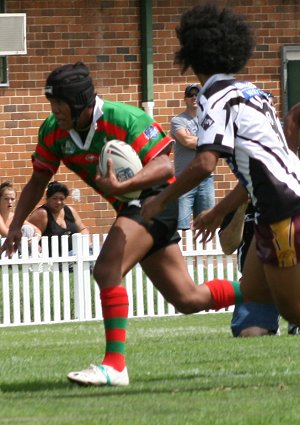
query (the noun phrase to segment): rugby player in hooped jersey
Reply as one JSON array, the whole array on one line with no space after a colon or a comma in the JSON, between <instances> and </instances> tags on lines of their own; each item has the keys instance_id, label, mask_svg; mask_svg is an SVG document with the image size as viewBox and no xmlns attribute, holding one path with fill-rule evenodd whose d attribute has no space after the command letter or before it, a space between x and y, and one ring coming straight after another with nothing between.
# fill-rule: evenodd
<instances>
[{"instance_id":1,"label":"rugby player in hooped jersey","mask_svg":"<svg viewBox=\"0 0 300 425\"><path fill-rule=\"evenodd\" d=\"M198 95L199 124L198 145L196 157L181 174L175 182L155 197L146 201L140 214L147 220L161 212L169 203L191 189L213 172L220 158L225 158L239 181L238 185L219 203L212 209L199 215L194 221L195 236L208 241L221 224L225 215L247 201L248 192L255 210L255 235L246 257L241 285L241 290L245 297L253 301L265 303L274 302L282 317L300 326L300 162L294 153L289 150L275 111L264 92L249 82L236 80L233 74L239 72L246 64L252 53L254 45L250 27L243 17L226 8L219 9L214 6L207 4L203 6L196 6L183 14L177 31L180 47L175 56L175 62L180 65L183 73L190 67L201 82L202 88Z\"/></svg>"},{"instance_id":2,"label":"rugby player in hooped jersey","mask_svg":"<svg viewBox=\"0 0 300 425\"><path fill-rule=\"evenodd\" d=\"M100 299L105 327L106 349L103 359L86 369L69 373L68 378L73 382L84 385L128 385L129 381L125 358L126 327L128 318L128 298L126 289L122 285L122 278L138 261L144 271L168 302L172 303L178 311L188 314L203 310L225 307L241 301L238 282L216 279L203 285L195 285L189 274L182 254L178 246L179 236L177 232L177 201L172 203L149 223L145 223L140 214L141 205L146 198L159 192L173 181L173 167L169 157L172 141L155 121L139 108L101 99L96 95L88 68L82 63L64 65L51 72L47 79L45 93L53 111L40 127L38 142L33 157L33 174L23 190L6 240L0 251L11 255L18 247L21 237L21 225L41 198L48 183L62 162L89 185L111 202L118 215L107 236L95 265L93 273L100 290ZM144 166L142 170L127 181L118 182L109 162L107 175L103 176L97 174L100 153L105 141L118 139L130 144L138 154ZM142 189L140 199L123 204L114 197Z\"/></svg>"}]
</instances>

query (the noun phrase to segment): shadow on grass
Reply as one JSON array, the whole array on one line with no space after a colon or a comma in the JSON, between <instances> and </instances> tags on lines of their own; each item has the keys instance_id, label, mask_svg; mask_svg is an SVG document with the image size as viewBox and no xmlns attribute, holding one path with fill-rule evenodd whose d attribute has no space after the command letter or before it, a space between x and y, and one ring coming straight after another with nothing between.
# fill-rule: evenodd
<instances>
[{"instance_id":1,"label":"shadow on grass","mask_svg":"<svg viewBox=\"0 0 300 425\"><path fill-rule=\"evenodd\" d=\"M100 389L101 391L106 390L118 390L118 394L120 394L120 390L127 393L132 394L142 392L148 393L159 392L174 392L178 386L178 381L184 381L188 380L190 382L196 379L201 379L201 375L190 374L178 379L178 376L162 376L153 378L133 380L128 387L100 386L99 387L93 386L88 386L88 387L69 382L68 380L55 382L51 381L35 381L27 382L29 381L14 383L5 383L0 385L0 392L5 393L32 392L38 392L47 391L49 396L49 391L54 391L76 389L87 390L90 396L90 390ZM169 389L164 389L160 387L165 384L168 385ZM157 384L157 388L153 387L153 384ZM62 397L69 396L65 393ZM138 385L139 389L133 389ZM197 389L201 391L201 386ZM73 397L74 393L69 395ZM179 391L183 391L182 387ZM82 392L80 392L80 396L82 396ZM147 387L150 385L149 390ZM171 385L173 381L174 385ZM204 389L208 390L209 388Z\"/></svg>"},{"instance_id":2,"label":"shadow on grass","mask_svg":"<svg viewBox=\"0 0 300 425\"><path fill-rule=\"evenodd\" d=\"M58 382L44 381L24 382L0 385L0 393L20 393L25 392L30 393L47 391L47 397L58 398L67 398L82 397L86 396L89 397L99 396L99 391L103 397L120 396L120 394L127 395L150 394L165 394L184 393L207 392L211 391L216 392L225 392L244 389L257 388L261 386L274 388L274 383L269 383L243 384L242 382L231 385L212 385L198 381L206 377L204 375L198 374L199 375L191 374L178 378L178 376L168 377L157 377L152 379L132 381L128 387L91 386L87 387L74 384L67 380ZM64 393L55 394L55 391L64 390ZM187 380L190 385L186 385ZM52 390L53 394L49 394ZM85 396L83 390L86 392Z\"/></svg>"},{"instance_id":3,"label":"shadow on grass","mask_svg":"<svg viewBox=\"0 0 300 425\"><path fill-rule=\"evenodd\" d=\"M0 384L0 390L2 393L23 392L29 392L50 391L54 391L62 389L66 389L70 387L70 383L68 381L64 382L38 381L27 382L23 382L8 384Z\"/></svg>"}]
</instances>

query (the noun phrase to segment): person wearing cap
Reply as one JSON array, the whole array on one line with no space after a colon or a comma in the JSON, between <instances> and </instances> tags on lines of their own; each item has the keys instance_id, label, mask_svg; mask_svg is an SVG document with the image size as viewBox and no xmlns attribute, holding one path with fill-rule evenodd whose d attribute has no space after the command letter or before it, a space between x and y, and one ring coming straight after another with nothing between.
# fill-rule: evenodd
<instances>
[{"instance_id":1,"label":"person wearing cap","mask_svg":"<svg viewBox=\"0 0 300 425\"><path fill-rule=\"evenodd\" d=\"M185 110L171 119L171 136L175 139L174 152L175 175L178 176L194 158L196 153L198 128L197 107L197 98L200 88L198 84L189 84L185 89L184 94ZM178 213L178 229L182 230L186 230L190 228L190 221L203 211L213 207L215 203L214 178L212 173L198 185L190 191L181 196L178 201L179 212Z\"/></svg>"},{"instance_id":2,"label":"person wearing cap","mask_svg":"<svg viewBox=\"0 0 300 425\"><path fill-rule=\"evenodd\" d=\"M208 283L195 285L188 271L186 263L178 244L180 238L177 231L178 201L170 203L163 213L157 215L147 224L140 215L142 205L146 199L158 193L174 181L174 167L169 157L173 141L163 130L159 124L145 112L137 107L103 99L96 95L88 67L81 62L61 66L52 71L46 81L45 94L50 103L52 112L40 126L36 149L32 156L33 168L32 175L23 189L6 239L0 250L0 254L5 251L8 256L14 252L20 241L22 223L40 200L50 180L62 162L98 193L109 201L116 211L116 218L102 246L93 271L94 278L99 287L105 333L106 347L102 361L83 370L69 372L68 380L83 385L104 385L123 386L129 384L125 352L129 308L127 289L122 284L122 279L130 269L139 263L145 273L168 302L172 303L179 312L189 314L212 308L229 306L240 300L239 283L216 279ZM142 170L128 180L118 181L112 170L112 163L108 161L106 175L101 175L98 166L102 148L106 141L117 139L129 144L135 149L143 164ZM117 196L142 189L139 199L126 203L119 201Z\"/></svg>"}]
</instances>

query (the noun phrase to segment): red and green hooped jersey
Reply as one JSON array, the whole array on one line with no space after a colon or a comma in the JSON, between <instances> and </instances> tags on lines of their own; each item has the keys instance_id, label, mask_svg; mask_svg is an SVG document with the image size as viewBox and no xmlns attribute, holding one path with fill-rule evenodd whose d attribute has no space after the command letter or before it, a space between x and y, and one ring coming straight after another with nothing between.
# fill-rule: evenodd
<instances>
[{"instance_id":1,"label":"red and green hooped jersey","mask_svg":"<svg viewBox=\"0 0 300 425\"><path fill-rule=\"evenodd\" d=\"M106 142L113 139L118 139L130 144L138 154L143 164L146 164L163 150L172 140L162 129L160 125L156 122L142 110L136 107L117 102L103 100L97 97L94 112L93 122L84 144L80 140L79 136L74 130L68 131L59 128L55 117L52 113L40 127L38 144L32 157L34 170L39 171L45 171L56 174L61 161L84 181L102 195L118 210L121 202L100 192L94 181L101 151Z\"/></svg>"}]
</instances>

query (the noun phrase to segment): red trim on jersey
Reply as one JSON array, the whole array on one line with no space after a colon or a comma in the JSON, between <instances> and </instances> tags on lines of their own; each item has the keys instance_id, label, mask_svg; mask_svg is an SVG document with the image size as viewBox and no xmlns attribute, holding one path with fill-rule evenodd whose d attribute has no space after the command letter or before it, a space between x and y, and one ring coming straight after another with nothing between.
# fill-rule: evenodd
<instances>
[{"instance_id":1,"label":"red trim on jersey","mask_svg":"<svg viewBox=\"0 0 300 425\"><path fill-rule=\"evenodd\" d=\"M59 163L60 160L59 159L55 154L50 151L46 149L42 146L38 144L36 147L36 153L39 157L40 156L47 161L54 161L57 163Z\"/></svg>"},{"instance_id":2,"label":"red trim on jersey","mask_svg":"<svg viewBox=\"0 0 300 425\"><path fill-rule=\"evenodd\" d=\"M44 136L43 140L46 146L49 147L51 146L58 140L69 136L69 133L65 130L59 128L57 129L56 129L45 136Z\"/></svg>"},{"instance_id":3,"label":"red trim on jersey","mask_svg":"<svg viewBox=\"0 0 300 425\"><path fill-rule=\"evenodd\" d=\"M132 148L138 153L149 141L149 140L144 133L143 133L139 135L131 145Z\"/></svg>"},{"instance_id":4,"label":"red trim on jersey","mask_svg":"<svg viewBox=\"0 0 300 425\"><path fill-rule=\"evenodd\" d=\"M118 140L122 140L125 141L127 134L127 133L123 128L119 127L114 124L104 120L102 117L101 119L97 121L97 130L104 131L110 135L114 135Z\"/></svg>"},{"instance_id":5,"label":"red trim on jersey","mask_svg":"<svg viewBox=\"0 0 300 425\"><path fill-rule=\"evenodd\" d=\"M32 160L34 172L35 171L39 173L46 173L51 175L51 176L55 174L57 172L52 170L54 169L43 162L42 162L33 157Z\"/></svg>"},{"instance_id":6,"label":"red trim on jersey","mask_svg":"<svg viewBox=\"0 0 300 425\"><path fill-rule=\"evenodd\" d=\"M170 184L171 184L175 182L176 181L176 177L174 176L170 178L166 181Z\"/></svg>"},{"instance_id":7,"label":"red trim on jersey","mask_svg":"<svg viewBox=\"0 0 300 425\"><path fill-rule=\"evenodd\" d=\"M134 150L138 153L149 141L150 139L146 136L145 132L144 132L140 134L131 145ZM155 127L158 131L159 135L160 134L164 133L160 125L156 122L152 122L149 126ZM148 154L147 153L147 158L149 157L149 153L152 152L152 148ZM145 160L144 158L144 163L146 163Z\"/></svg>"},{"instance_id":8,"label":"red trim on jersey","mask_svg":"<svg viewBox=\"0 0 300 425\"><path fill-rule=\"evenodd\" d=\"M113 202L114 202L118 199L112 196L108 196L107 198L106 196L106 200L110 203L113 204Z\"/></svg>"},{"instance_id":9,"label":"red trim on jersey","mask_svg":"<svg viewBox=\"0 0 300 425\"><path fill-rule=\"evenodd\" d=\"M95 153L95 154L88 153L84 153L82 154L65 156L63 159L63 161L66 165L70 163L84 165L88 165L94 163L96 163L97 164L99 160L99 154Z\"/></svg>"},{"instance_id":10,"label":"red trim on jersey","mask_svg":"<svg viewBox=\"0 0 300 425\"><path fill-rule=\"evenodd\" d=\"M34 156L32 156L32 159L33 169L38 172L46 172L52 175L56 174L57 170L58 170L59 164L54 164L45 162L40 160Z\"/></svg>"},{"instance_id":11,"label":"red trim on jersey","mask_svg":"<svg viewBox=\"0 0 300 425\"><path fill-rule=\"evenodd\" d=\"M145 164L146 163L150 160L158 155L164 148L170 144L173 140L171 137L167 136L166 135L163 139L154 146L151 149L147 154L144 159Z\"/></svg>"}]
</instances>

